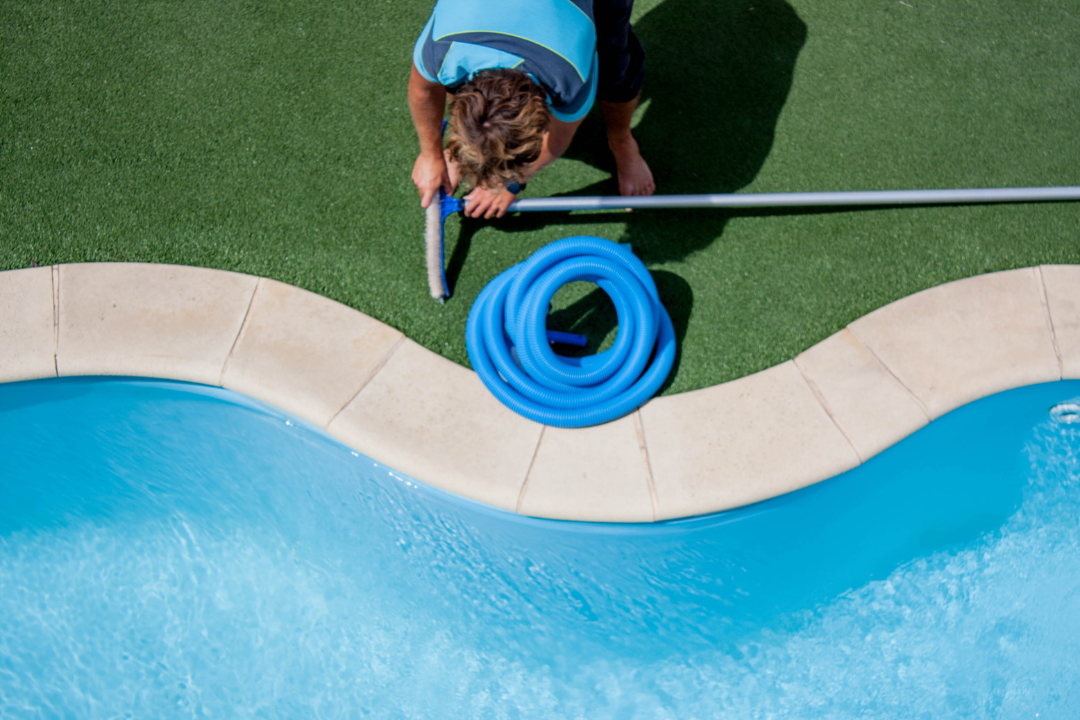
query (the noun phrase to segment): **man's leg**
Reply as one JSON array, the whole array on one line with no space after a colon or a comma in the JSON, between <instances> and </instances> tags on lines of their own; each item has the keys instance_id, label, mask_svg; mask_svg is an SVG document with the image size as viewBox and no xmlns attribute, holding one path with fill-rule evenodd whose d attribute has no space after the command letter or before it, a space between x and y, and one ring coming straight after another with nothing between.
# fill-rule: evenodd
<instances>
[{"instance_id":1,"label":"man's leg","mask_svg":"<svg viewBox=\"0 0 1080 720\"><path fill-rule=\"evenodd\" d=\"M607 101L600 102L606 125L609 146L615 158L620 194L624 196L643 196L652 195L656 188L651 171L641 154L638 145L631 132L631 121L639 99L636 97L629 101L620 103Z\"/></svg>"},{"instance_id":2,"label":"man's leg","mask_svg":"<svg viewBox=\"0 0 1080 720\"><path fill-rule=\"evenodd\" d=\"M621 195L651 195L655 189L652 173L640 153L637 143L631 134L630 123L639 98L645 70L645 52L630 26L633 0L596 0L593 7L597 33L597 47L599 58L599 97L607 128L608 142L615 158Z\"/></svg>"}]
</instances>

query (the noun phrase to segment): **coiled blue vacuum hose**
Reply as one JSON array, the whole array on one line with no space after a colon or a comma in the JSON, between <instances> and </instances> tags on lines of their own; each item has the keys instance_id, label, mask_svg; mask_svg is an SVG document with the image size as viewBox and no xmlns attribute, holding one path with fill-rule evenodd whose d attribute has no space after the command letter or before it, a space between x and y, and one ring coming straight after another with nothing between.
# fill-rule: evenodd
<instances>
[{"instance_id":1,"label":"coiled blue vacuum hose","mask_svg":"<svg viewBox=\"0 0 1080 720\"><path fill-rule=\"evenodd\" d=\"M596 237L575 236L552 243L519 264L503 272L484 288L470 310L466 333L467 350L472 365L487 388L510 409L534 421L560 428L577 428L601 424L627 415L654 395L669 374L675 360L676 344L672 323L657 294L655 283L642 262L625 246ZM611 297L618 314L618 333L612 348L593 356L575 359L558 355L550 348L545 322L550 302L559 288L572 281L596 282Z\"/></svg>"}]
</instances>

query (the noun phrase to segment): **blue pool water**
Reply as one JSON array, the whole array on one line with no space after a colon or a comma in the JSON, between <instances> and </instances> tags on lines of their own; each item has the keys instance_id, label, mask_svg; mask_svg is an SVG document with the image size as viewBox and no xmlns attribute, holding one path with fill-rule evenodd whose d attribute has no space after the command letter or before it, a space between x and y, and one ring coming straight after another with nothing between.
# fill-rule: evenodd
<instances>
[{"instance_id":1,"label":"blue pool water","mask_svg":"<svg viewBox=\"0 0 1080 720\"><path fill-rule=\"evenodd\" d=\"M728 513L652 526L588 525L523 519L448 496L357 455L301 421L227 391L180 383L108 379L70 379L0 385L0 717L641 718L1080 717L1080 419L1066 403L1080 400L1080 382L1060 382L1015 390L960 408L852 472L787 496Z\"/></svg>"}]
</instances>

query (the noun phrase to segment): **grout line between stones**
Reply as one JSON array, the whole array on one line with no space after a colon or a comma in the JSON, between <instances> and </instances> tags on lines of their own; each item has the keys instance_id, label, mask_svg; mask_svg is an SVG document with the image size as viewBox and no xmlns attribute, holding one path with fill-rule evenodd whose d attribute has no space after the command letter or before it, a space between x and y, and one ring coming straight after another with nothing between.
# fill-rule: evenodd
<instances>
[{"instance_id":1,"label":"grout line between stones","mask_svg":"<svg viewBox=\"0 0 1080 720\"><path fill-rule=\"evenodd\" d=\"M659 501L651 466L651 462L648 453L643 424L639 408L633 412L635 428L639 446L644 464L652 508L652 516L654 523L659 518Z\"/></svg>"},{"instance_id":2,"label":"grout line between stones","mask_svg":"<svg viewBox=\"0 0 1080 720\"><path fill-rule=\"evenodd\" d=\"M886 372L895 379L898 384L908 393L917 405L924 413L928 422L932 422L933 418L927 407L923 402L901 379L877 354L869 344L862 340L855 331L852 325L848 325L847 328L854 338L864 347Z\"/></svg>"},{"instance_id":3,"label":"grout line between stones","mask_svg":"<svg viewBox=\"0 0 1080 720\"><path fill-rule=\"evenodd\" d=\"M808 373L800 363L797 358L793 358L793 363L811 391L828 416L835 426L852 448L859 460L860 464L865 463L865 459L850 436L836 417L820 389L810 377Z\"/></svg>"},{"instance_id":4,"label":"grout line between stones","mask_svg":"<svg viewBox=\"0 0 1080 720\"><path fill-rule=\"evenodd\" d=\"M241 325L227 355L220 372L218 385L224 387L224 378L231 359L240 340L248 324L255 299L265 283L265 279L260 277L257 281L251 296Z\"/></svg>"},{"instance_id":5,"label":"grout line between stones","mask_svg":"<svg viewBox=\"0 0 1080 720\"><path fill-rule=\"evenodd\" d=\"M1048 296L1042 271L1042 266L1034 267L1036 280L1040 293L1040 300L1042 304L1046 321L1059 367L1059 379L1064 378L1064 361L1056 335L1052 314L1049 303Z\"/></svg>"},{"instance_id":6,"label":"grout line between stones","mask_svg":"<svg viewBox=\"0 0 1080 720\"><path fill-rule=\"evenodd\" d=\"M546 424L542 428L525 477L519 492L518 500L515 507L515 511L520 514L527 488L538 454L542 441L547 429Z\"/></svg>"},{"instance_id":7,"label":"grout line between stones","mask_svg":"<svg viewBox=\"0 0 1080 720\"><path fill-rule=\"evenodd\" d=\"M350 405L362 391L375 377L385 366L391 358L404 343L408 338L403 333L400 336L376 365L372 371L361 383L357 389L333 414L322 427L326 430L344 409Z\"/></svg>"},{"instance_id":8,"label":"grout line between stones","mask_svg":"<svg viewBox=\"0 0 1080 720\"><path fill-rule=\"evenodd\" d=\"M60 265L56 264L51 266L51 277L53 308L54 338L54 374L59 378L58 361L59 321L59 295Z\"/></svg>"}]
</instances>

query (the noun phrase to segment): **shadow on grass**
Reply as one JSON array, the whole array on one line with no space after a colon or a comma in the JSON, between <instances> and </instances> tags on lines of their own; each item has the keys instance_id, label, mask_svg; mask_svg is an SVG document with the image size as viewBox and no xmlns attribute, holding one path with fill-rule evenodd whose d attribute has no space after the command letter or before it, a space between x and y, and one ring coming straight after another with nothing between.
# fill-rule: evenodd
<instances>
[{"instance_id":1,"label":"shadow on grass","mask_svg":"<svg viewBox=\"0 0 1080 720\"><path fill-rule=\"evenodd\" d=\"M792 7L782 0L667 0L645 15L634 27L647 52L647 75L642 94L643 116L634 133L654 173L659 194L727 193L747 186L759 172L772 147L777 120L790 90L797 57L806 41L807 29ZM730 214L710 210L703 212L683 212L673 219L668 212L637 212L628 217L626 237L645 262L678 260L718 239ZM602 118L595 111L582 126L566 156L614 173L614 161L609 152ZM571 193L575 195L618 195L615 177Z\"/></svg>"},{"instance_id":2,"label":"shadow on grass","mask_svg":"<svg viewBox=\"0 0 1080 720\"><path fill-rule=\"evenodd\" d=\"M460 275L462 271L470 249L473 237L486 221L467 217L461 213L460 218L460 225L454 247L445 269L445 276L447 289L451 297L454 295Z\"/></svg>"},{"instance_id":3,"label":"shadow on grass","mask_svg":"<svg viewBox=\"0 0 1080 720\"><path fill-rule=\"evenodd\" d=\"M731 193L749 184L760 170L771 149L778 117L790 91L796 60L807 38L807 27L785 0L665 0L636 23L635 30L647 52L647 75L641 98L643 116L634 133L655 176L658 194ZM645 211L626 215L627 233L619 240L632 243L635 253L648 264L682 259L719 238L727 221L739 212L711 210ZM618 195L614 161L608 149L604 124L598 109L583 123L565 156L612 173L612 178L577 190L566 195ZM567 224L566 213L526 213L505 221L504 229L538 229L550 223ZM467 256L471 237L479 227L462 222L461 236L447 270L448 281L454 285ZM595 215L569 216L570 221L595 222Z\"/></svg>"},{"instance_id":4,"label":"shadow on grass","mask_svg":"<svg viewBox=\"0 0 1080 720\"><path fill-rule=\"evenodd\" d=\"M618 324L618 320L614 304L603 290L598 287L585 296L564 308L550 313L547 319L548 329L584 334L588 341L586 346L581 348L559 345L557 351L561 355L573 357L592 355L600 351L602 343ZM666 390L676 376L681 359L682 342L686 333L693 305L693 293L689 284L678 275L665 271L651 271L661 302L667 310L674 326L677 350L673 368L658 393Z\"/></svg>"},{"instance_id":5,"label":"shadow on grass","mask_svg":"<svg viewBox=\"0 0 1080 720\"><path fill-rule=\"evenodd\" d=\"M791 87L796 60L807 38L807 27L785 0L665 0L634 26L647 52L647 75L642 94L642 118L634 131L657 181L658 194L734 192L753 181L771 150L777 121ZM727 220L738 215L764 213L706 209L686 209L626 213L626 233L622 238L647 265L681 259L720 238ZM548 316L550 328L586 334L590 344L579 350L560 348L560 354L593 354L617 323L613 304L599 287L579 301ZM614 161L608 149L603 119L595 110L581 127L565 157L614 173ZM670 272L653 271L660 296L672 319L680 349L693 306L693 293L687 281ZM596 222L596 214L523 213L503 221L503 229L535 230L552 223L570 225ZM463 218L459 237L446 271L451 288L457 283L475 233L486 221ZM618 195L615 177L568 194L575 195ZM679 358L664 388L676 376Z\"/></svg>"},{"instance_id":6,"label":"shadow on grass","mask_svg":"<svg viewBox=\"0 0 1080 720\"><path fill-rule=\"evenodd\" d=\"M642 95L643 115L634 132L653 171L659 194L733 193L753 181L771 150L777 121L791 87L796 60L807 38L807 27L785 0L666 0L637 22L635 30L647 50L647 73ZM636 254L647 264L677 261L719 239L730 217L805 212L801 210L752 210L685 209L641 211L625 215L626 233L619 241L631 243ZM614 161L607 146L604 122L595 110L580 128L566 156L612 173L613 178L574 191L568 195L618 195ZM525 213L503 221L503 229L535 230L550 224L594 223L597 214ZM447 268L448 283L455 285L468 254L472 235L486 222L463 218L459 239Z\"/></svg>"}]
</instances>

